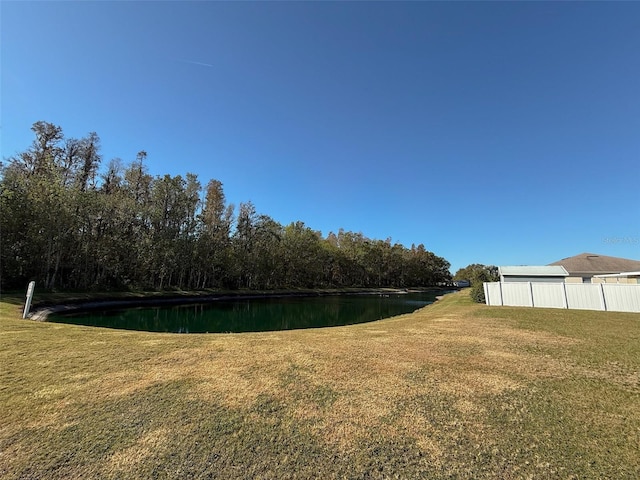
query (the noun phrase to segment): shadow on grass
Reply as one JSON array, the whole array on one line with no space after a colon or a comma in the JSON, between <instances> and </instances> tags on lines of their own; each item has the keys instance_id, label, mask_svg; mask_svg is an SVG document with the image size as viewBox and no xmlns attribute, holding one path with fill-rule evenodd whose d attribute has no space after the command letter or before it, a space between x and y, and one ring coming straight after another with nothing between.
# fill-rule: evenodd
<instances>
[{"instance_id":1,"label":"shadow on grass","mask_svg":"<svg viewBox=\"0 0 640 480\"><path fill-rule=\"evenodd\" d=\"M0 474L13 478L236 478L287 478L293 471L302 478L310 478L331 467L330 454L306 429L290 421L281 404L265 411L265 400L247 409L233 409L190 397L190 382L177 381L158 384L132 395L68 408L54 425L34 426L13 435L9 441L22 453L13 456L7 470L0 469ZM0 447L7 448L6 438ZM267 404L274 407L272 398Z\"/></svg>"},{"instance_id":2,"label":"shadow on grass","mask_svg":"<svg viewBox=\"0 0 640 480\"><path fill-rule=\"evenodd\" d=\"M23 292L20 293L16 292L0 292L0 302L6 303L12 305L24 305L26 297L26 294Z\"/></svg>"}]
</instances>

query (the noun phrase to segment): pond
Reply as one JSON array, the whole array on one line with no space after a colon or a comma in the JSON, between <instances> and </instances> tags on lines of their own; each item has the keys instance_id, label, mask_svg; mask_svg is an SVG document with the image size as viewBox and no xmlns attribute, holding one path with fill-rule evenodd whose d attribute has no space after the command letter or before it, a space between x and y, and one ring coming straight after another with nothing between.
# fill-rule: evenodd
<instances>
[{"instance_id":1,"label":"pond","mask_svg":"<svg viewBox=\"0 0 640 480\"><path fill-rule=\"evenodd\" d=\"M132 330L180 333L210 333L272 331L337 326L368 322L412 312L433 302L442 292L429 291L420 293L337 295L306 297L284 297L219 299L202 303L191 303L179 305L130 308L51 315L47 320L54 322Z\"/></svg>"}]
</instances>

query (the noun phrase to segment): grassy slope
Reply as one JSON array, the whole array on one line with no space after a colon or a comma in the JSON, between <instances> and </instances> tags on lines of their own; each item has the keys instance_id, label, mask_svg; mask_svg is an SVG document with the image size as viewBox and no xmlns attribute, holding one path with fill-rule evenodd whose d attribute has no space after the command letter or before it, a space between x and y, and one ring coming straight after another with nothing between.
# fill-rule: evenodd
<instances>
[{"instance_id":1,"label":"grassy slope","mask_svg":"<svg viewBox=\"0 0 640 480\"><path fill-rule=\"evenodd\" d=\"M507 478L533 477L592 478L640 478L640 315L634 314L479 306L471 304L464 291L417 312L374 323L337 328L248 334L183 335L120 331L19 320L20 305L0 302L0 399L3 419L0 423L0 478Z\"/></svg>"}]
</instances>

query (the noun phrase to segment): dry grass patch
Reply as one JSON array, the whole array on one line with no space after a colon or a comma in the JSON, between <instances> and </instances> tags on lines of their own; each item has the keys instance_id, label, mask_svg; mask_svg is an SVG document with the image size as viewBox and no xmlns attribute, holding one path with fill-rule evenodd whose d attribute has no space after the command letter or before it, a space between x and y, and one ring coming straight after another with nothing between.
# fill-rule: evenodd
<instances>
[{"instance_id":1,"label":"dry grass patch","mask_svg":"<svg viewBox=\"0 0 640 480\"><path fill-rule=\"evenodd\" d=\"M499 309L470 304L465 294L457 294L417 312L374 323L324 329L223 335L183 335L131 332L27 322L9 316L0 322L1 399L6 407L0 433L0 477L13 478L407 478L636 477L639 473L640 404L638 399L640 316L522 309Z\"/></svg>"},{"instance_id":2,"label":"dry grass patch","mask_svg":"<svg viewBox=\"0 0 640 480\"><path fill-rule=\"evenodd\" d=\"M160 451L163 451L165 446L169 443L169 439L174 433L167 428L163 427L144 434L137 440L135 444L115 452L107 461L105 468L107 471L123 475L132 475L136 473L137 467L155 455Z\"/></svg>"}]
</instances>

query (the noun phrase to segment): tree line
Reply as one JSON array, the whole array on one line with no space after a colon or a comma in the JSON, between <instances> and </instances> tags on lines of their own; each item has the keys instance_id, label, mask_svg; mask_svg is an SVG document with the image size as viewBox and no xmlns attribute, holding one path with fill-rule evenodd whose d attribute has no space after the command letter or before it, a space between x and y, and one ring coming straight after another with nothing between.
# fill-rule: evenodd
<instances>
[{"instance_id":1,"label":"tree line","mask_svg":"<svg viewBox=\"0 0 640 480\"><path fill-rule=\"evenodd\" d=\"M242 203L236 208L226 202L222 182L212 179L203 187L195 174L151 176L145 164L147 154L142 150L129 165L116 158L102 168L100 138L95 132L79 139L65 137L60 127L40 120L31 126L35 136L30 148L0 163L0 284L3 289L24 287L31 279L46 289L191 289L253 289L432 286L450 280L449 263L420 245L407 248L390 240L374 240L357 233L340 230L324 237L298 220L285 226L266 215L258 213L250 201Z\"/></svg>"}]
</instances>

